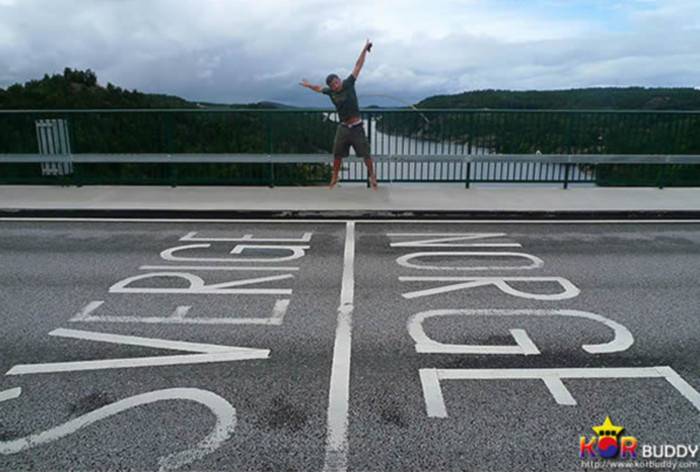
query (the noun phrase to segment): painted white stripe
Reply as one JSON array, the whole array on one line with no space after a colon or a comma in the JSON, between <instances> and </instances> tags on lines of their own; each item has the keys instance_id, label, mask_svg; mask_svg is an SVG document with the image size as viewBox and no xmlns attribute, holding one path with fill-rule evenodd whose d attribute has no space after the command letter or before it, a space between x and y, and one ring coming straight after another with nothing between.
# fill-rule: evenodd
<instances>
[{"instance_id":1,"label":"painted white stripe","mask_svg":"<svg viewBox=\"0 0 700 472\"><path fill-rule=\"evenodd\" d=\"M518 243L490 243L486 242L474 243L467 243L463 242L489 238L501 238L506 237L506 233L387 233L387 237L408 237L413 238L410 240L390 243L390 247L429 247L433 248L438 247L523 247ZM415 238L423 238L423 240L416 241Z\"/></svg>"},{"instance_id":2,"label":"painted white stripe","mask_svg":"<svg viewBox=\"0 0 700 472\"><path fill-rule=\"evenodd\" d=\"M49 333L50 336L60 337L117 344L137 346L199 353L213 353L230 352L241 348L219 345L166 340L162 339L104 333L88 331L67 329L59 328Z\"/></svg>"},{"instance_id":3,"label":"painted white stripe","mask_svg":"<svg viewBox=\"0 0 700 472\"><path fill-rule=\"evenodd\" d=\"M448 233L428 232L421 232L407 233L387 233L387 236L392 237L431 237L433 238L438 237L441 239L449 239L468 240L501 237L506 237L508 233L458 233L452 232Z\"/></svg>"},{"instance_id":4,"label":"painted white stripe","mask_svg":"<svg viewBox=\"0 0 700 472\"><path fill-rule=\"evenodd\" d=\"M95 222L122 223L126 222L141 223L280 223L304 224L308 223L321 224L346 224L348 220L316 219L170 219L148 218L49 218L43 217L39 218L31 217L22 218L14 217L0 217L0 221L17 222ZM567 220L563 219L555 220L473 220L465 219L443 220L425 220L405 219L397 220L389 219L385 220L379 219L359 219L353 221L358 224L420 224L424 223L437 224L576 224L659 224L663 223L686 224L700 224L700 220L696 219L680 220L645 220Z\"/></svg>"},{"instance_id":5,"label":"painted white stripe","mask_svg":"<svg viewBox=\"0 0 700 472\"><path fill-rule=\"evenodd\" d=\"M76 339L156 348L201 353L197 354L112 359L84 361L18 365L9 370L5 375L20 375L44 373L66 372L107 369L190 364L257 359L265 359L269 357L270 350L208 344L204 344L120 335L86 331L63 329L58 329L49 333L49 335Z\"/></svg>"},{"instance_id":6,"label":"painted white stripe","mask_svg":"<svg viewBox=\"0 0 700 472\"><path fill-rule=\"evenodd\" d=\"M92 301L89 303L73 317L70 321L79 321L84 320L90 318L91 313L93 312L103 304L104 304L104 301Z\"/></svg>"},{"instance_id":7,"label":"painted white stripe","mask_svg":"<svg viewBox=\"0 0 700 472\"><path fill-rule=\"evenodd\" d=\"M648 378L665 377L656 367L603 367L599 368L536 368L530 369L526 368L482 369L436 369L439 380L461 380L472 379L489 380L510 379L514 380L537 379L547 376L555 376L559 378L575 378L580 379L603 378Z\"/></svg>"},{"instance_id":8,"label":"painted white stripe","mask_svg":"<svg viewBox=\"0 0 700 472\"><path fill-rule=\"evenodd\" d=\"M238 287L261 283L291 279L295 277L291 274L276 275L254 278L242 279L221 283L206 285L203 279L196 275L185 272L154 272L130 277L117 282L109 289L109 293L172 293L195 294L284 294L288 295L292 294L292 289L239 289L230 287ZM180 278L189 282L189 287L183 288L128 287L132 282L159 277L172 278Z\"/></svg>"},{"instance_id":9,"label":"painted white stripe","mask_svg":"<svg viewBox=\"0 0 700 472\"><path fill-rule=\"evenodd\" d=\"M439 248L461 247L478 248L499 248L504 247L519 248L523 246L518 243L474 243L468 244L438 243L432 244L427 242L418 244L410 242L402 242L400 243L391 243L389 247L416 247Z\"/></svg>"},{"instance_id":10,"label":"painted white stripe","mask_svg":"<svg viewBox=\"0 0 700 472\"><path fill-rule=\"evenodd\" d=\"M439 381L436 369L420 369L419 374L423 390L427 416L435 418L447 418L448 416L442 391Z\"/></svg>"},{"instance_id":11,"label":"painted white stripe","mask_svg":"<svg viewBox=\"0 0 700 472\"><path fill-rule=\"evenodd\" d=\"M184 325L261 325L278 326L282 324L283 320L283 316L267 318L225 318L221 317L205 318L186 318L164 317L115 316L97 316L78 320L74 319L68 320L72 322L107 323L122 323L145 324Z\"/></svg>"},{"instance_id":12,"label":"painted white stripe","mask_svg":"<svg viewBox=\"0 0 700 472\"><path fill-rule=\"evenodd\" d=\"M211 295L215 294L222 295L231 295L235 294L242 295L292 295L292 289L218 289L195 291L184 289L177 289L165 288L161 289L155 288L135 288L133 289L129 289L117 291L110 291L110 293L140 293L163 294L190 294Z\"/></svg>"},{"instance_id":13,"label":"painted white stripe","mask_svg":"<svg viewBox=\"0 0 700 472\"><path fill-rule=\"evenodd\" d=\"M436 417L443 418L447 417L446 409L442 393L436 394L436 382L438 391L440 380L540 380L544 381L552 395L559 405L576 405L576 402L564 385L561 379L628 379L663 378L689 401L700 412L700 393L689 384L669 366L656 366L654 367L593 368L556 368L534 369L424 369L420 370L426 405L426 411L429 417Z\"/></svg>"},{"instance_id":14,"label":"painted white stripe","mask_svg":"<svg viewBox=\"0 0 700 472\"><path fill-rule=\"evenodd\" d=\"M310 242L312 236L312 232L304 232L301 238L256 238L251 234L247 234L239 238L213 238L195 237L199 232L191 232L179 239L181 241L204 242L243 242L247 241L260 242Z\"/></svg>"},{"instance_id":15,"label":"painted white stripe","mask_svg":"<svg viewBox=\"0 0 700 472\"><path fill-rule=\"evenodd\" d=\"M190 388L175 388L154 391L126 398L100 408L46 431L10 441L0 441L0 454L7 455L14 454L37 446L55 441L69 435L82 428L125 411L139 406L166 400L187 400L196 402L208 408L216 416L216 422L210 433L193 447L188 449L159 458L160 471L174 470L201 458L218 449L232 434L236 425L236 411L231 404L221 397L209 391ZM4 400L0 392L0 402Z\"/></svg>"},{"instance_id":16,"label":"painted white stripe","mask_svg":"<svg viewBox=\"0 0 700 472\"><path fill-rule=\"evenodd\" d=\"M524 329L511 329L509 331L517 344L522 350L523 355L538 355L541 353L532 340Z\"/></svg>"},{"instance_id":17,"label":"painted white stripe","mask_svg":"<svg viewBox=\"0 0 700 472\"><path fill-rule=\"evenodd\" d=\"M188 318L185 316L180 316L182 311L189 307L181 306L170 316L166 317L154 316L149 317L137 316L115 316L111 315L103 316L95 316L83 315L82 311L68 321L73 322L123 323L148 324L213 325L259 325L278 326L282 325L290 302L289 298L277 300L273 308L271 317L265 318L203 317Z\"/></svg>"},{"instance_id":18,"label":"painted white stripe","mask_svg":"<svg viewBox=\"0 0 700 472\"><path fill-rule=\"evenodd\" d=\"M342 283L340 299L340 305L352 305L354 302L354 268L355 246L355 222L347 222L346 227L346 237L344 253L344 261Z\"/></svg>"},{"instance_id":19,"label":"painted white stripe","mask_svg":"<svg viewBox=\"0 0 700 472\"><path fill-rule=\"evenodd\" d=\"M251 266L193 266L168 265L145 265L139 267L139 270L179 270L202 271L298 271L300 267L271 267L259 266L255 267Z\"/></svg>"},{"instance_id":20,"label":"painted white stripe","mask_svg":"<svg viewBox=\"0 0 700 472\"><path fill-rule=\"evenodd\" d=\"M186 251L192 249L205 249L211 247L211 243L204 243L179 246L167 249L161 252L160 257L166 261L179 262L228 263L233 263L240 262L244 263L267 262L281 262L299 259L305 255L305 251L311 247L307 245L301 246L284 246L254 245L238 244L232 249L231 254L240 254L246 249L281 250L292 251L291 255L282 257L246 258L215 258L193 257L181 257L173 255L175 252Z\"/></svg>"},{"instance_id":21,"label":"painted white stripe","mask_svg":"<svg viewBox=\"0 0 700 472\"><path fill-rule=\"evenodd\" d=\"M283 261L298 259L305 255L305 251L309 249L310 245L294 246L268 245L261 245L237 244L230 252L230 254L238 255L243 254L245 250L249 249L266 250L273 252L273 251L284 250L291 251L292 255L284 257L272 258L257 258L235 259L232 261L266 262L270 260Z\"/></svg>"},{"instance_id":22,"label":"painted white stripe","mask_svg":"<svg viewBox=\"0 0 700 472\"><path fill-rule=\"evenodd\" d=\"M700 392L697 391L676 372L671 367L665 366L657 367L656 370L687 399L693 404L698 411L700 411Z\"/></svg>"},{"instance_id":23,"label":"painted white stripe","mask_svg":"<svg viewBox=\"0 0 700 472\"><path fill-rule=\"evenodd\" d=\"M273 313L269 324L277 325L281 325L287 312L290 303L290 299L281 299L277 300L273 308Z\"/></svg>"},{"instance_id":24,"label":"painted white stripe","mask_svg":"<svg viewBox=\"0 0 700 472\"><path fill-rule=\"evenodd\" d=\"M19 365L13 367L4 375L23 375L49 373L68 372L112 369L195 364L260 359L267 359L269 355L269 350L247 349L244 353L243 348L233 348L231 351L211 354L193 354L183 355L123 358L89 361L65 362Z\"/></svg>"},{"instance_id":25,"label":"painted white stripe","mask_svg":"<svg viewBox=\"0 0 700 472\"><path fill-rule=\"evenodd\" d=\"M180 320L184 319L190 310L192 306L178 306L175 310L170 317L172 319L176 319Z\"/></svg>"},{"instance_id":26,"label":"painted white stripe","mask_svg":"<svg viewBox=\"0 0 700 472\"><path fill-rule=\"evenodd\" d=\"M0 402L1 402L17 398L21 395L22 391L22 389L18 387L0 392Z\"/></svg>"},{"instance_id":27,"label":"painted white stripe","mask_svg":"<svg viewBox=\"0 0 700 472\"><path fill-rule=\"evenodd\" d=\"M578 405L576 401L561 380L561 379L556 376L545 377L541 378L558 404L563 405L571 406Z\"/></svg>"},{"instance_id":28,"label":"painted white stripe","mask_svg":"<svg viewBox=\"0 0 700 472\"><path fill-rule=\"evenodd\" d=\"M329 392L327 423L326 449L323 472L335 471L339 472L346 471L349 448L348 437L349 386L350 378L352 319L354 291L355 222L347 221L346 226L346 233L343 274L340 298L340 305L338 309L336 334Z\"/></svg>"},{"instance_id":29,"label":"painted white stripe","mask_svg":"<svg viewBox=\"0 0 700 472\"><path fill-rule=\"evenodd\" d=\"M554 301L574 298L580 294L580 290L567 279L560 277L448 277L433 276L429 277L418 277L402 276L398 278L402 282L422 281L427 282L436 282L455 281L464 283L451 284L429 289L407 292L401 295L405 298L410 299L460 290L493 285L505 293L514 296L527 299ZM565 291L552 294L545 294L525 292L515 289L508 282L510 281L533 282L557 282Z\"/></svg>"}]
</instances>

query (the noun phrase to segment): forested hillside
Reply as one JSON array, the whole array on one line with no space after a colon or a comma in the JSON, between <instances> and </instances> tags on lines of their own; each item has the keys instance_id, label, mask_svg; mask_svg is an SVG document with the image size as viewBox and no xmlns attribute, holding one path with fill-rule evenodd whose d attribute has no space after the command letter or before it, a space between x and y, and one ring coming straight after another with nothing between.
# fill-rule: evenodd
<instances>
[{"instance_id":1,"label":"forested hillside","mask_svg":"<svg viewBox=\"0 0 700 472\"><path fill-rule=\"evenodd\" d=\"M427 98L416 104L416 108L448 108L531 109L604 109L627 110L700 110L700 90L689 88L655 88L629 87L627 88L593 88L546 91L521 91L489 90L473 91L452 95L440 95Z\"/></svg>"},{"instance_id":2,"label":"forested hillside","mask_svg":"<svg viewBox=\"0 0 700 472\"><path fill-rule=\"evenodd\" d=\"M0 153L39 153L35 123L39 120L57 118L67 121L73 153L137 154L142 153L244 153L261 154L261 162L265 162L264 154L272 151L292 153L330 153L335 127L319 113L302 116L304 129L288 124L284 116L270 115L266 110L276 108L275 104L264 103L235 106L236 111L225 105L193 103L178 97L125 90L110 83L105 86L99 85L97 75L90 70L82 71L66 68L63 73L0 89L0 110L6 110L0 117ZM171 181L175 175L179 183L258 183L269 180L272 170L257 164L98 164L76 166L85 183L162 183ZM274 174L277 181L292 183L326 180L327 168L322 165L291 165L279 165ZM39 171L39 164L27 165L0 165L0 181L6 182L34 177L38 183L47 180ZM10 110L76 110L72 112L42 113L14 113ZM128 111L134 109L145 109L154 111ZM167 111L175 108L182 111Z\"/></svg>"},{"instance_id":3,"label":"forested hillside","mask_svg":"<svg viewBox=\"0 0 700 472\"><path fill-rule=\"evenodd\" d=\"M194 104L178 97L155 94L146 94L135 90L131 91L123 89L110 83L105 86L98 85L96 74L90 69L83 71L66 68L62 74L46 75L41 80L32 80L22 84L15 84L4 90L0 87L0 109L75 109L98 108L195 108Z\"/></svg>"}]
</instances>

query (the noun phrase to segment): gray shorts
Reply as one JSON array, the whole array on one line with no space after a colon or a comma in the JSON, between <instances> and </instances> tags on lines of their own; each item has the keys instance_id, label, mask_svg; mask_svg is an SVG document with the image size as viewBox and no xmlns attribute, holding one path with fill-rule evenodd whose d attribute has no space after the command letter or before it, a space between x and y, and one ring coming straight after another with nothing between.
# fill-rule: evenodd
<instances>
[{"instance_id":1,"label":"gray shorts","mask_svg":"<svg viewBox=\"0 0 700 472\"><path fill-rule=\"evenodd\" d=\"M370 158L370 146L362 124L349 128L342 125L338 126L333 147L333 155L336 157L348 157L351 145L357 157Z\"/></svg>"}]
</instances>

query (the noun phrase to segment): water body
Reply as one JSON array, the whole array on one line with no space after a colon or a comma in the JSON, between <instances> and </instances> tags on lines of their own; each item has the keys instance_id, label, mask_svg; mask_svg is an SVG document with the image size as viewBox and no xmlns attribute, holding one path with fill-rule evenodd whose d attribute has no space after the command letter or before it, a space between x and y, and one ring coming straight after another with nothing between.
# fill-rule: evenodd
<instances>
[{"instance_id":1,"label":"water body","mask_svg":"<svg viewBox=\"0 0 700 472\"><path fill-rule=\"evenodd\" d=\"M494 155L494 151L448 140L438 141L426 140L409 136L388 134L378 130L376 121L372 118L363 122L364 129L370 140L372 157L391 156L420 156L426 158L415 161L403 162L387 162L377 161L377 170L379 178L384 180L433 181L446 181L465 182L467 175L467 165L458 159L465 155ZM565 166L561 164L515 163L473 163L469 170L470 180L493 180L499 178L510 180L556 180L564 178ZM344 165L343 178L347 180L364 179L366 174L363 164ZM570 179L592 179L592 175L572 167ZM325 116L331 121L338 122L337 113L329 113ZM355 155L351 148L350 155Z\"/></svg>"},{"instance_id":2,"label":"water body","mask_svg":"<svg viewBox=\"0 0 700 472\"><path fill-rule=\"evenodd\" d=\"M391 155L412 156L462 156L466 154L494 154L489 150L447 140L439 141L425 140L415 137L400 135L394 135L378 131L377 121L373 118L363 120L365 132L369 138L371 146L371 152L373 156ZM328 113L324 115L331 122L340 122L337 113ZM354 155L352 149L350 155Z\"/></svg>"}]
</instances>

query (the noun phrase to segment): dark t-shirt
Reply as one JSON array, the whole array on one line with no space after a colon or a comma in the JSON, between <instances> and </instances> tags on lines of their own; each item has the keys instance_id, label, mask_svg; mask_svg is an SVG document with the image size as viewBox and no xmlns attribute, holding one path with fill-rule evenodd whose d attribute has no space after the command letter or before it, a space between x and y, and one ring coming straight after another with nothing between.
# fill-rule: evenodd
<instances>
[{"instance_id":1,"label":"dark t-shirt","mask_svg":"<svg viewBox=\"0 0 700 472\"><path fill-rule=\"evenodd\" d=\"M352 117L360 116L359 106L354 84L356 79L351 73L342 83L342 89L337 93L333 91L328 87L322 89L323 94L329 95L336 108L341 121L345 121Z\"/></svg>"}]
</instances>

